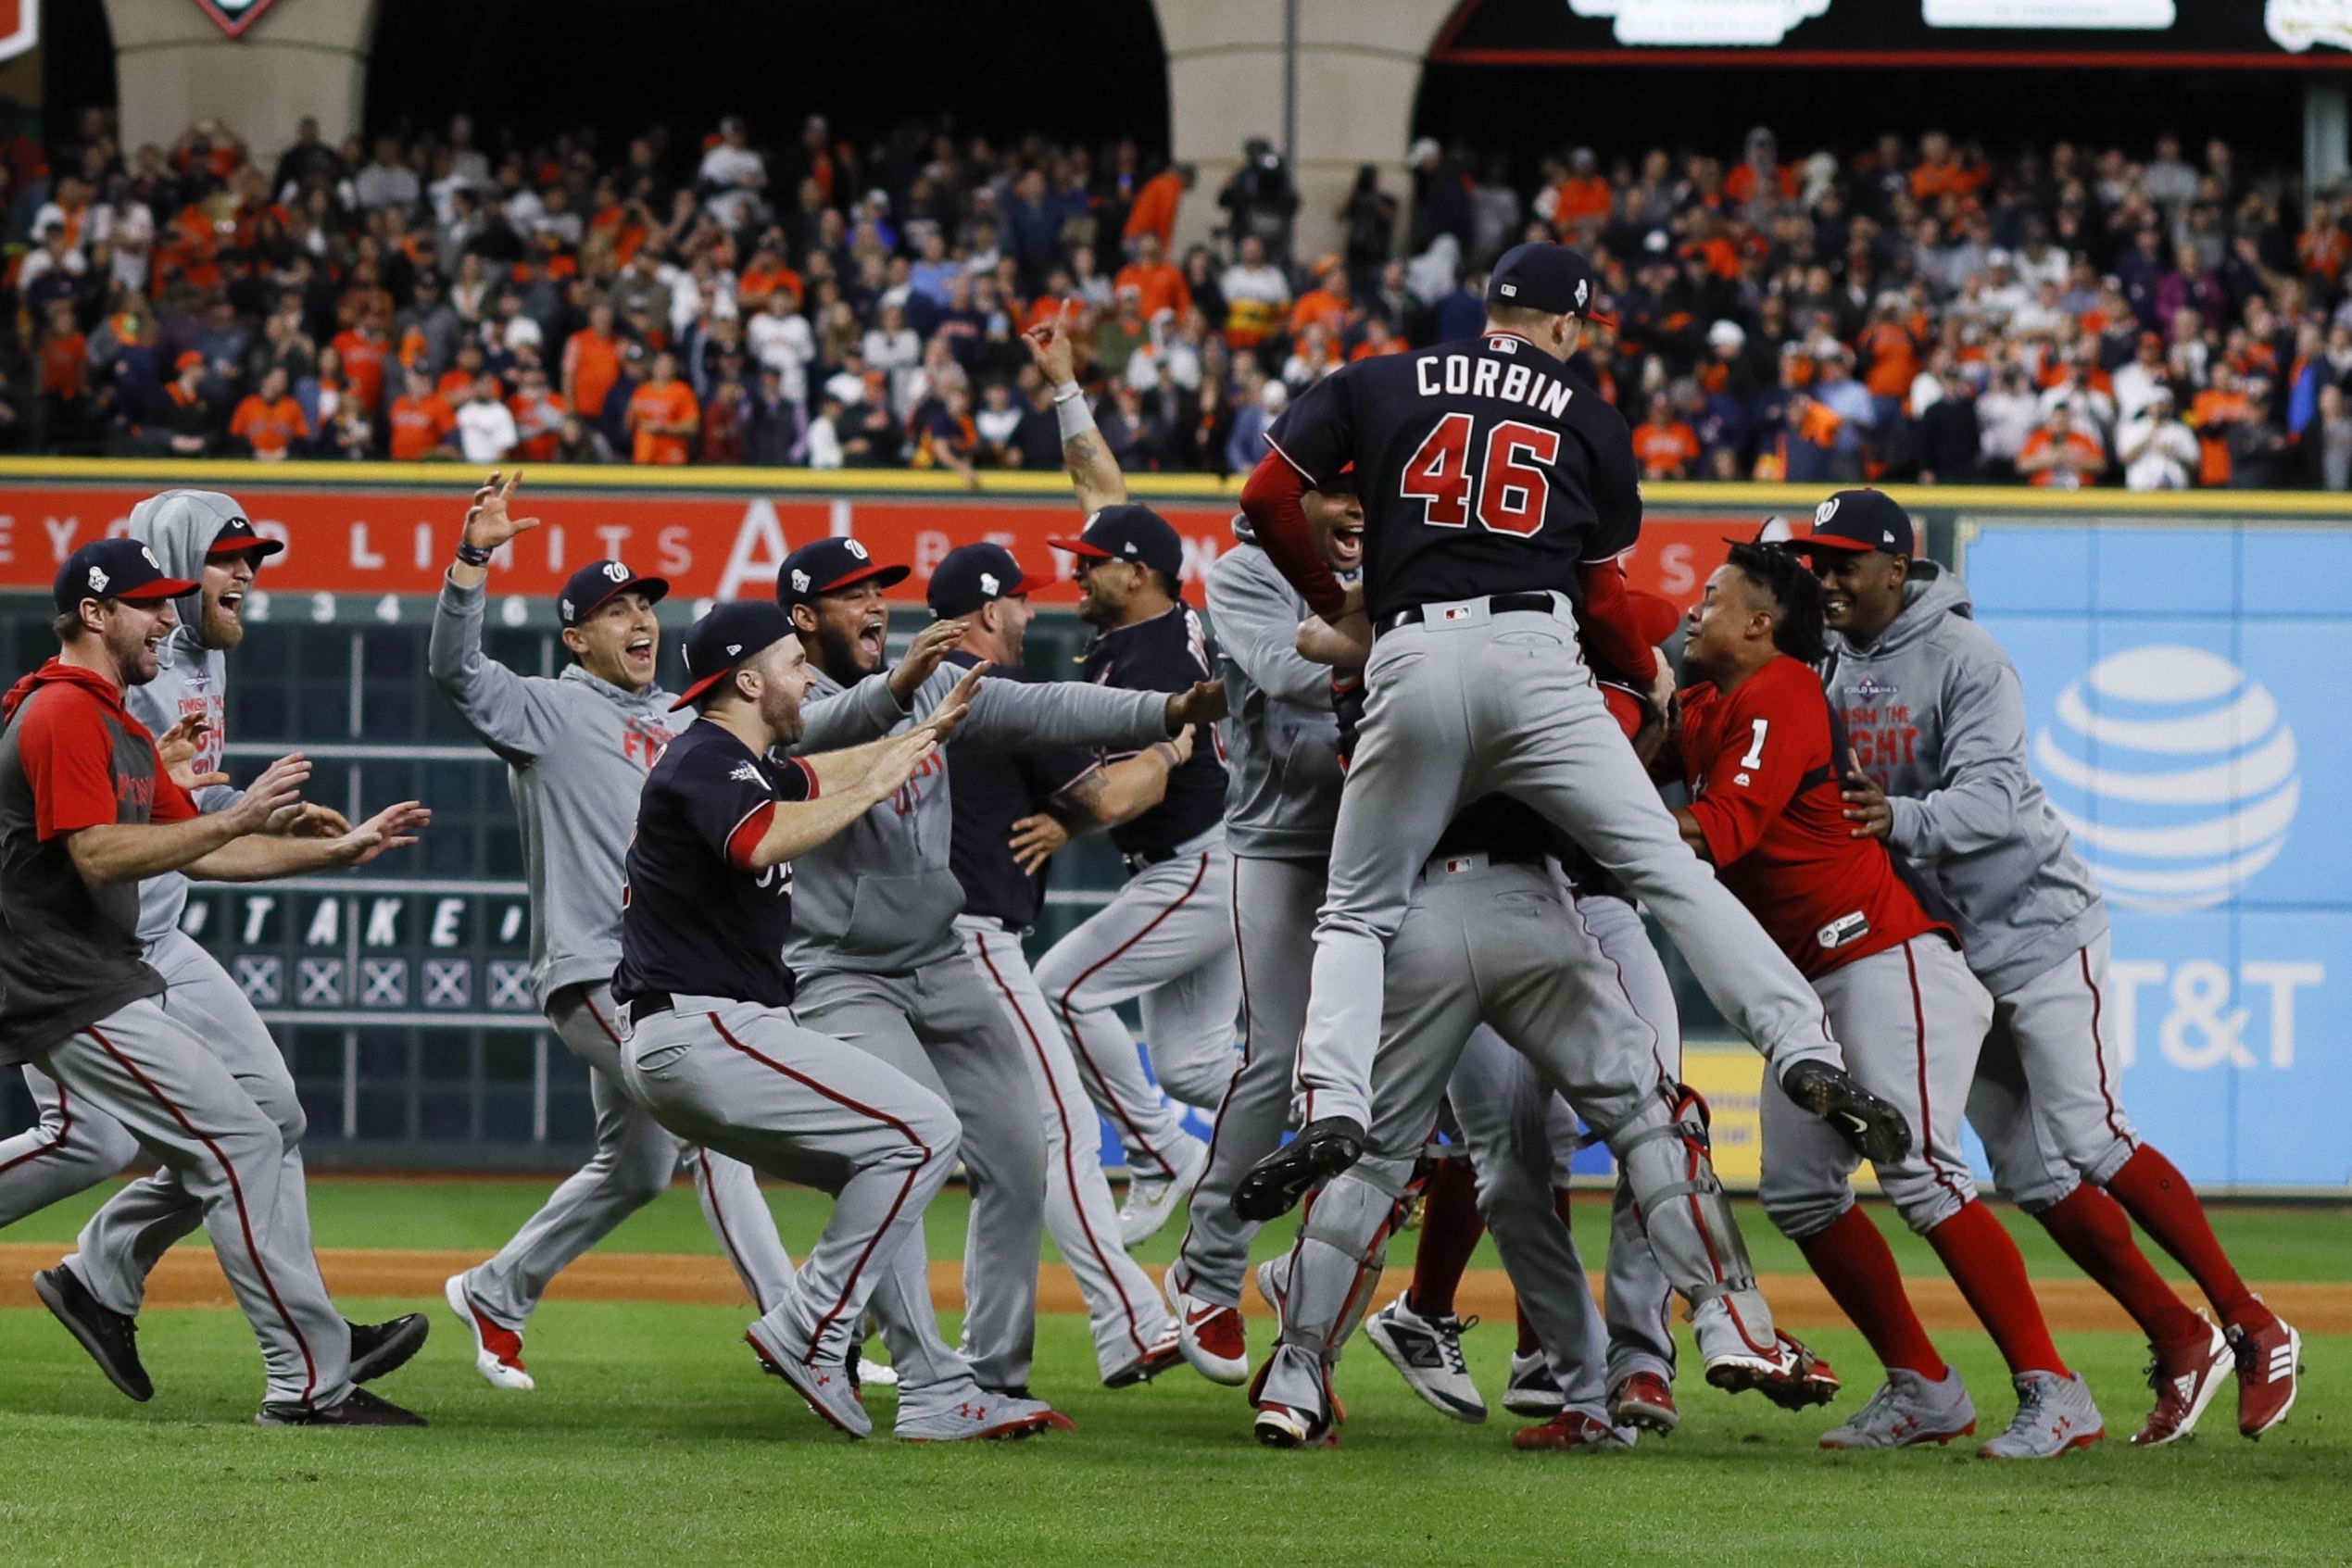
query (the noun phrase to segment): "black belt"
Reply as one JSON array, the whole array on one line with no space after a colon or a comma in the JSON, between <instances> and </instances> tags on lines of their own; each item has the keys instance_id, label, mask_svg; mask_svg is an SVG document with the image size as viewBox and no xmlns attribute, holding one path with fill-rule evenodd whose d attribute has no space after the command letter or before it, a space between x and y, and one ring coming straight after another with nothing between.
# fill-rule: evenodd
<instances>
[{"instance_id":1,"label":"black belt","mask_svg":"<svg viewBox=\"0 0 2352 1568\"><path fill-rule=\"evenodd\" d=\"M1486 601L1490 614L1519 612L1554 613L1556 606L1553 595L1543 592L1519 592L1488 596ZM1376 634L1399 629L1406 625L1423 623L1427 618L1427 606L1414 606L1393 612L1375 622Z\"/></svg>"},{"instance_id":2,"label":"black belt","mask_svg":"<svg viewBox=\"0 0 2352 1568\"><path fill-rule=\"evenodd\" d=\"M1471 847L1465 848L1450 848L1441 845L1430 855L1430 859L1437 860L1454 856L1484 855L1490 865L1541 865L1549 858L1546 852L1538 848L1518 847L1501 849Z\"/></svg>"},{"instance_id":3,"label":"black belt","mask_svg":"<svg viewBox=\"0 0 2352 1568\"><path fill-rule=\"evenodd\" d=\"M1179 850L1175 847L1163 847L1122 854L1123 863L1127 873L1132 876L1149 868L1170 860L1177 857Z\"/></svg>"},{"instance_id":4,"label":"black belt","mask_svg":"<svg viewBox=\"0 0 2352 1568\"><path fill-rule=\"evenodd\" d=\"M672 994L657 991L641 994L626 1003L633 1026L637 1022L657 1014L673 1010L673 1001Z\"/></svg>"}]
</instances>

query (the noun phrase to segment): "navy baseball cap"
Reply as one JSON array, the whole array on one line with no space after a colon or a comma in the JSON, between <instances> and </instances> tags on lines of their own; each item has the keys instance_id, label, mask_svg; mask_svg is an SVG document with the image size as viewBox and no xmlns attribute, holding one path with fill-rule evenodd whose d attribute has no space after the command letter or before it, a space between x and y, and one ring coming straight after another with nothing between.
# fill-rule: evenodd
<instances>
[{"instance_id":1,"label":"navy baseball cap","mask_svg":"<svg viewBox=\"0 0 2352 1568\"><path fill-rule=\"evenodd\" d=\"M903 565L885 565L875 562L864 546L851 537L825 537L804 545L789 554L779 568L775 599L786 608L815 599L818 596L872 580L885 589L908 578L912 569Z\"/></svg>"},{"instance_id":2,"label":"navy baseball cap","mask_svg":"<svg viewBox=\"0 0 2352 1568\"><path fill-rule=\"evenodd\" d=\"M959 546L943 558L930 579L926 601L936 616L944 620L967 615L993 600L1025 595L1030 588L1015 558L1001 545L984 542Z\"/></svg>"},{"instance_id":3,"label":"navy baseball cap","mask_svg":"<svg viewBox=\"0 0 2352 1568\"><path fill-rule=\"evenodd\" d=\"M621 560L606 559L590 563L571 575L558 599L560 623L566 627L576 626L611 598L627 591L642 592L650 602L658 602L667 596L671 584L663 578L636 574Z\"/></svg>"},{"instance_id":4,"label":"navy baseball cap","mask_svg":"<svg viewBox=\"0 0 2352 1568\"><path fill-rule=\"evenodd\" d=\"M200 583L167 576L150 547L133 538L105 538L82 546L65 562L54 583L55 601L59 611L74 611L85 598L117 599L134 604L146 604L197 592Z\"/></svg>"},{"instance_id":5,"label":"navy baseball cap","mask_svg":"<svg viewBox=\"0 0 2352 1568\"><path fill-rule=\"evenodd\" d=\"M1904 508L1887 494L1868 487L1837 491L1816 508L1812 532L1806 537L1792 541L1789 547L1802 552L1825 549L1856 553L1875 550L1907 558L1917 555L1914 527Z\"/></svg>"},{"instance_id":6,"label":"navy baseball cap","mask_svg":"<svg viewBox=\"0 0 2352 1568\"><path fill-rule=\"evenodd\" d=\"M747 600L720 604L694 623L685 635L684 653L690 684L671 706L673 711L693 704L739 666L784 638L798 635L786 608L767 601Z\"/></svg>"},{"instance_id":7,"label":"navy baseball cap","mask_svg":"<svg viewBox=\"0 0 2352 1568\"><path fill-rule=\"evenodd\" d=\"M1546 242L1526 242L1503 253L1490 274L1486 296L1487 305L1530 309L1552 314L1568 314L1614 327L1615 320L1598 311L1600 282L1592 264L1578 251Z\"/></svg>"},{"instance_id":8,"label":"navy baseball cap","mask_svg":"<svg viewBox=\"0 0 2352 1568\"><path fill-rule=\"evenodd\" d=\"M1183 541L1173 526L1150 508L1139 504L1124 503L1102 508L1089 520L1082 533L1075 537L1050 537L1048 544L1085 559L1123 559L1165 572L1173 579L1181 573Z\"/></svg>"},{"instance_id":9,"label":"navy baseball cap","mask_svg":"<svg viewBox=\"0 0 2352 1568\"><path fill-rule=\"evenodd\" d=\"M241 515L233 517L223 523L207 550L208 558L254 552L267 558L282 552L287 547L283 541L259 535L246 517Z\"/></svg>"}]
</instances>

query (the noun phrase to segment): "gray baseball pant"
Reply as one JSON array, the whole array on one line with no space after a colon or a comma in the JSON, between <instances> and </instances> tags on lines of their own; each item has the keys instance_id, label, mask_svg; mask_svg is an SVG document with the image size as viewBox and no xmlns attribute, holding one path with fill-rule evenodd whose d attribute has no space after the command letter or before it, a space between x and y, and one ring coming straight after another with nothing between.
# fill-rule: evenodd
<instances>
[{"instance_id":1,"label":"gray baseball pant","mask_svg":"<svg viewBox=\"0 0 2352 1568\"><path fill-rule=\"evenodd\" d=\"M138 1141L119 1123L69 1093L36 1067L27 1062L21 1070L25 1085L39 1111L36 1124L0 1142L0 1229L110 1178L139 1156Z\"/></svg>"},{"instance_id":2,"label":"gray baseball pant","mask_svg":"<svg viewBox=\"0 0 2352 1568\"><path fill-rule=\"evenodd\" d=\"M1582 661L1568 600L1555 594L1553 613L1490 613L1486 598L1424 607L1424 621L1381 633L1366 664L1367 709L1335 828L1328 895L1318 920L1310 1013L1299 1067L1307 1120L1339 1116L1367 1123L1370 1056L1381 1035L1385 950L1402 921L1421 866L1461 806L1497 791L1522 800L1558 825L1658 918L1717 1006L1765 1054L1776 1081L1799 1060L1842 1061L1817 997L1754 919L1690 850Z\"/></svg>"},{"instance_id":3,"label":"gray baseball pant","mask_svg":"<svg viewBox=\"0 0 2352 1568\"><path fill-rule=\"evenodd\" d=\"M1863 1087L1899 1108L1916 1133L1915 1145L1902 1160L1875 1165L1880 1186L1914 1231L1924 1236L1976 1197L1975 1184L1960 1147L1960 1124L1982 1041L1993 1016L1993 1002L1951 942L1929 934L1851 962L1813 982L1847 1053L1849 1070ZM1855 1200L1850 1177L1861 1159L1830 1125L1778 1094L1762 1095L1760 1204L1781 1233L1798 1240L1829 1227Z\"/></svg>"},{"instance_id":4,"label":"gray baseball pant","mask_svg":"<svg viewBox=\"0 0 2352 1568\"><path fill-rule=\"evenodd\" d=\"M1719 1262L1727 1240L1713 1234L1725 1219L1711 1166L1683 1135L1657 1080L1662 1040L1636 1009L1615 964L1588 933L1553 868L1470 854L1428 860L1385 960L1394 976L1372 1066L1371 1116L1362 1160L1309 1198L1289 1261L1282 1335L1261 1392L1263 1401L1327 1411L1327 1367L1364 1311L1413 1171L1465 1042L1481 1022L1532 1061L1584 1120L1604 1134L1631 1185L1659 1262L1692 1307L1703 1354L1766 1353L1776 1344L1769 1312L1749 1278Z\"/></svg>"},{"instance_id":5,"label":"gray baseball pant","mask_svg":"<svg viewBox=\"0 0 2352 1568\"><path fill-rule=\"evenodd\" d=\"M682 1161L690 1172L703 1215L754 1302L764 1311L783 1300L794 1270L750 1166L723 1155L684 1144L625 1091L614 1006L608 983L566 986L548 998L547 1015L559 1037L589 1069L596 1143L590 1160L562 1183L495 1256L465 1272L465 1288L480 1311L509 1328L522 1330L555 1276L667 1188Z\"/></svg>"},{"instance_id":6,"label":"gray baseball pant","mask_svg":"<svg viewBox=\"0 0 2352 1568\"><path fill-rule=\"evenodd\" d=\"M823 972L803 980L793 1011L806 1026L875 1056L953 1106L962 1132L962 1153L973 1196L962 1264L966 1307L961 1343L981 1385L997 1390L1025 1386L1031 1376L1047 1185L1046 1143L1026 1048L1012 1022L973 966L952 958L909 974Z\"/></svg>"},{"instance_id":7,"label":"gray baseball pant","mask_svg":"<svg viewBox=\"0 0 2352 1568\"><path fill-rule=\"evenodd\" d=\"M1214 1110L1236 1071L1235 1024L1240 1005L1240 979L1229 914L1233 861L1219 827L1182 847L1177 855L1132 875L1110 903L1064 936L1036 964L1036 977L1077 1059L1089 1093L1120 1135L1132 1174L1160 1179L1178 1175L1195 1155L1195 1140L1182 1128L1179 1103ZM1114 1009L1127 1000L1138 1002L1157 1087L1145 1071L1136 1039Z\"/></svg>"},{"instance_id":8,"label":"gray baseball pant","mask_svg":"<svg viewBox=\"0 0 2352 1568\"><path fill-rule=\"evenodd\" d=\"M1993 1021L1967 1101L1968 1119L1983 1140L1997 1190L2029 1212L2038 1213L2067 1198L2082 1180L2103 1185L2139 1148L2140 1138L2121 1106L2119 1047L2107 1007L2110 938L2106 933L1994 1003Z\"/></svg>"},{"instance_id":9,"label":"gray baseball pant","mask_svg":"<svg viewBox=\"0 0 2352 1568\"><path fill-rule=\"evenodd\" d=\"M945 1098L876 1057L803 1026L792 1011L717 997L677 996L671 1009L641 1020L621 1020L623 1078L631 1095L676 1136L762 1171L834 1194L834 1211L781 1298L761 1314L774 1340L811 1362L853 1358L869 1304L900 1326L890 1341L904 1389L967 1378L970 1370L939 1338L927 1290L910 1282L924 1273L924 1211L956 1163L961 1130Z\"/></svg>"},{"instance_id":10,"label":"gray baseball pant","mask_svg":"<svg viewBox=\"0 0 2352 1568\"><path fill-rule=\"evenodd\" d=\"M1100 1126L1075 1062L1027 963L1020 940L997 922L967 915L955 922L965 953L1020 1035L1041 1117L1046 1154L1045 1225L1088 1301L1089 1323L1100 1370L1106 1378L1144 1357L1171 1328L1171 1320L1153 1283L1122 1246L1118 1216L1100 1159Z\"/></svg>"},{"instance_id":11,"label":"gray baseball pant","mask_svg":"<svg viewBox=\"0 0 2352 1568\"><path fill-rule=\"evenodd\" d=\"M152 998L140 999L34 1055L44 1073L82 1102L120 1123L199 1208L221 1269L260 1344L266 1369L266 1402L325 1409L349 1395L349 1328L329 1297L310 1248L300 1188L287 1192L288 1140L278 1120L256 1101L234 1072Z\"/></svg>"},{"instance_id":12,"label":"gray baseball pant","mask_svg":"<svg viewBox=\"0 0 2352 1568\"><path fill-rule=\"evenodd\" d=\"M1169 1277L1173 1290L1238 1309L1251 1241L1259 1227L1233 1212L1232 1195L1249 1170L1278 1146L1290 1119L1298 1048L1306 1016L1315 911L1326 893L1323 863L1235 855L1232 859L1230 919L1235 935L1246 1031L1241 1062L1216 1110L1207 1163L1190 1199L1188 1226Z\"/></svg>"}]
</instances>

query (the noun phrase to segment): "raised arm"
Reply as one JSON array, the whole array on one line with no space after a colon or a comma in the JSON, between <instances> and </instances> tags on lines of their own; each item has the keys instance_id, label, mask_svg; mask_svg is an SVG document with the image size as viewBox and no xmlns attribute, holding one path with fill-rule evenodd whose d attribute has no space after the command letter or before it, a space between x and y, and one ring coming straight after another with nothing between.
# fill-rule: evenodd
<instances>
[{"instance_id":1,"label":"raised arm","mask_svg":"<svg viewBox=\"0 0 2352 1568\"><path fill-rule=\"evenodd\" d=\"M1024 336L1034 364L1051 390L1062 436L1065 469L1071 476L1080 509L1088 516L1107 506L1127 500L1124 476L1098 430L1076 379L1075 345L1068 323L1074 305L1066 301L1059 317L1028 330Z\"/></svg>"},{"instance_id":2,"label":"raised arm","mask_svg":"<svg viewBox=\"0 0 2352 1568\"><path fill-rule=\"evenodd\" d=\"M437 600L428 645L428 671L434 682L480 737L509 762L526 765L544 753L560 727L560 717L536 680L521 676L485 656L481 644L486 600L487 566L460 558L449 567ZM522 477L519 471L502 483L497 473L474 495L462 536L469 550L488 551L539 523L536 518L512 519L508 503Z\"/></svg>"},{"instance_id":3,"label":"raised arm","mask_svg":"<svg viewBox=\"0 0 2352 1568\"><path fill-rule=\"evenodd\" d=\"M1134 751L1173 737L1190 724L1214 721L1226 714L1223 684L1204 682L1183 693L1126 691L1073 681L1041 683L983 681L971 700L971 710L959 734L959 740L996 750L1026 750L1066 746L1099 746ZM943 671L925 687L926 693L947 679Z\"/></svg>"}]
</instances>

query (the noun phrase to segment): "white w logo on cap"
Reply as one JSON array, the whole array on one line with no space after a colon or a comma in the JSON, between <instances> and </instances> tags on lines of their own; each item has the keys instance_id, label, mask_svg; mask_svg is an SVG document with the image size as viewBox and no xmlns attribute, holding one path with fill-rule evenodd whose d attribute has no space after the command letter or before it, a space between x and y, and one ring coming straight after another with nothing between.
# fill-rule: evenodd
<instances>
[{"instance_id":1,"label":"white w logo on cap","mask_svg":"<svg viewBox=\"0 0 2352 1568\"><path fill-rule=\"evenodd\" d=\"M1839 507L1840 503L1837 497L1833 496L1819 504L1814 515L1814 520L1817 527L1826 525L1831 521Z\"/></svg>"},{"instance_id":2,"label":"white w logo on cap","mask_svg":"<svg viewBox=\"0 0 2352 1568\"><path fill-rule=\"evenodd\" d=\"M603 574L610 581L617 583L626 581L631 574L624 564L616 560L609 562L603 567Z\"/></svg>"}]
</instances>

